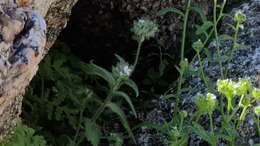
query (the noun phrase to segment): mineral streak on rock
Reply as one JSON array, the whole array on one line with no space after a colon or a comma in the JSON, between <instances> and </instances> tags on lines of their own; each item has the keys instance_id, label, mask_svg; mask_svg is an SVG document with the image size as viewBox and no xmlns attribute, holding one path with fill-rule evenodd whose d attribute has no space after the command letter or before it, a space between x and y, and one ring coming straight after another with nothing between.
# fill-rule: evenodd
<instances>
[{"instance_id":1,"label":"mineral streak on rock","mask_svg":"<svg viewBox=\"0 0 260 146\"><path fill-rule=\"evenodd\" d=\"M43 54L44 47L46 42L46 25L44 20L41 15L34 11L27 9L20 8L14 7L5 6L1 8L0 23L0 34L1 38L0 47L0 52L1 58L0 63L1 67L0 70L2 75L0 79L2 83L6 75L10 74L10 71L13 71L18 65L27 64L40 54ZM31 55L34 54L34 56ZM17 70L16 71L21 72Z\"/></svg>"},{"instance_id":2,"label":"mineral streak on rock","mask_svg":"<svg viewBox=\"0 0 260 146\"><path fill-rule=\"evenodd\" d=\"M19 117L19 113L21 112L21 105L22 95L26 87L34 75L37 70L38 64L43 57L46 51L45 49L46 39L46 24L44 18L39 13L28 8L22 8L12 4L8 5L4 4L0 4L0 71L0 128L1 126L0 135L0 140L5 135L9 128L13 127Z\"/></svg>"}]
</instances>

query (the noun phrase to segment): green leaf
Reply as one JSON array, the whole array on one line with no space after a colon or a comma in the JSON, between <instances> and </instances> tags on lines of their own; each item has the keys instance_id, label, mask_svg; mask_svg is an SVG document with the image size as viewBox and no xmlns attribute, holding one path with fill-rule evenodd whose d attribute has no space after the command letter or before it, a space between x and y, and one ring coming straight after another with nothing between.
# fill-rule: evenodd
<instances>
[{"instance_id":1,"label":"green leaf","mask_svg":"<svg viewBox=\"0 0 260 146\"><path fill-rule=\"evenodd\" d=\"M200 6L196 5L192 6L191 5L190 9L198 13L200 16L203 22L207 21L207 16L206 16L204 11Z\"/></svg>"},{"instance_id":2,"label":"green leaf","mask_svg":"<svg viewBox=\"0 0 260 146\"><path fill-rule=\"evenodd\" d=\"M125 63L126 61L120 56L116 54L115 55L119 62Z\"/></svg>"},{"instance_id":3,"label":"green leaf","mask_svg":"<svg viewBox=\"0 0 260 146\"><path fill-rule=\"evenodd\" d=\"M135 109L129 96L125 93L121 91L117 91L113 93L115 94L113 95L123 97L127 102L132 110L136 118L137 116Z\"/></svg>"},{"instance_id":4,"label":"green leaf","mask_svg":"<svg viewBox=\"0 0 260 146\"><path fill-rule=\"evenodd\" d=\"M165 8L159 11L159 13L157 14L161 16L171 12L175 13L183 17L184 17L184 13L180 10L173 7L169 7L171 8Z\"/></svg>"},{"instance_id":5,"label":"green leaf","mask_svg":"<svg viewBox=\"0 0 260 146\"><path fill-rule=\"evenodd\" d=\"M197 135L201 137L201 138L207 142L212 145L216 145L217 141L217 137L215 137L212 133L205 130L202 126L197 123L194 122L192 127L192 131Z\"/></svg>"},{"instance_id":6,"label":"green leaf","mask_svg":"<svg viewBox=\"0 0 260 146\"><path fill-rule=\"evenodd\" d=\"M139 92L138 87L133 80L129 79L123 83L128 86L134 90L137 98L139 96Z\"/></svg>"},{"instance_id":7,"label":"green leaf","mask_svg":"<svg viewBox=\"0 0 260 146\"><path fill-rule=\"evenodd\" d=\"M99 145L102 134L101 130L100 129L96 124L97 123L93 123L90 119L86 119L84 124L85 126L85 135L89 141L90 141L93 146L97 146Z\"/></svg>"},{"instance_id":8,"label":"green leaf","mask_svg":"<svg viewBox=\"0 0 260 146\"><path fill-rule=\"evenodd\" d=\"M235 31L236 30L235 26L234 26L231 24L225 24L226 26L231 28L231 29Z\"/></svg>"},{"instance_id":9,"label":"green leaf","mask_svg":"<svg viewBox=\"0 0 260 146\"><path fill-rule=\"evenodd\" d=\"M114 103L110 102L109 102L105 105L112 110L112 111L118 115L120 119L122 124L128 133L130 137L131 137L134 142L135 142L135 139L133 134L129 126L126 116L122 110L121 110L119 106Z\"/></svg>"},{"instance_id":10,"label":"green leaf","mask_svg":"<svg viewBox=\"0 0 260 146\"><path fill-rule=\"evenodd\" d=\"M132 130L136 130L143 127L150 129L154 129L163 133L164 133L168 132L165 130L161 130L163 129L161 125L149 122L143 122L139 124L132 128L134 129Z\"/></svg>"},{"instance_id":11,"label":"green leaf","mask_svg":"<svg viewBox=\"0 0 260 146\"><path fill-rule=\"evenodd\" d=\"M2 141L1 146L47 146L46 142L43 136L37 135L35 134L35 130L27 126L22 124L23 123L18 122L18 124L16 128L14 129L12 137L6 141Z\"/></svg>"},{"instance_id":12,"label":"green leaf","mask_svg":"<svg viewBox=\"0 0 260 146\"><path fill-rule=\"evenodd\" d=\"M67 61L63 58L59 59L58 61L58 59L54 60L54 62L52 66L56 69L58 69Z\"/></svg>"},{"instance_id":13,"label":"green leaf","mask_svg":"<svg viewBox=\"0 0 260 146\"><path fill-rule=\"evenodd\" d=\"M113 77L110 72L109 72L105 69L96 65L91 63L92 64L82 64L81 68L82 68L84 72L90 75L95 75L100 77L107 81L111 87L115 82L115 79Z\"/></svg>"},{"instance_id":14,"label":"green leaf","mask_svg":"<svg viewBox=\"0 0 260 146\"><path fill-rule=\"evenodd\" d=\"M223 132L221 132L225 134L222 134L219 136L226 140L230 142L232 142L236 140L237 137L238 139L239 135L236 130L235 126L230 124L230 123L225 120L222 121L222 126Z\"/></svg>"},{"instance_id":15,"label":"green leaf","mask_svg":"<svg viewBox=\"0 0 260 146\"><path fill-rule=\"evenodd\" d=\"M219 39L222 41L233 40L233 37L229 35L225 34L221 34L223 35L219 35Z\"/></svg>"},{"instance_id":16,"label":"green leaf","mask_svg":"<svg viewBox=\"0 0 260 146\"><path fill-rule=\"evenodd\" d=\"M162 96L166 99L169 99L174 97L175 99L176 95L177 94L169 94Z\"/></svg>"},{"instance_id":17,"label":"green leaf","mask_svg":"<svg viewBox=\"0 0 260 146\"><path fill-rule=\"evenodd\" d=\"M210 21L205 21L196 31L196 35L200 35L207 31L209 28L213 26L213 23Z\"/></svg>"}]
</instances>

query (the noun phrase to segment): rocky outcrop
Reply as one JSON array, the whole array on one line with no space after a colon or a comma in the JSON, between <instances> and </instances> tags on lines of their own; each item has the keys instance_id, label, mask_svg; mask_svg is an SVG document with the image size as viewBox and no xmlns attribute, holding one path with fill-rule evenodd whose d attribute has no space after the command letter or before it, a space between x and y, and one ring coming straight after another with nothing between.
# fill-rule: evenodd
<instances>
[{"instance_id":1,"label":"rocky outcrop","mask_svg":"<svg viewBox=\"0 0 260 146\"><path fill-rule=\"evenodd\" d=\"M37 71L38 65L48 51L49 47L53 44L59 33L66 25L71 9L77 0L19 0L15 1L11 0L1 0L0 5L0 106L0 139L3 139L5 135L9 132L11 128L15 126L21 112L22 97L26 88Z\"/></svg>"}]
</instances>

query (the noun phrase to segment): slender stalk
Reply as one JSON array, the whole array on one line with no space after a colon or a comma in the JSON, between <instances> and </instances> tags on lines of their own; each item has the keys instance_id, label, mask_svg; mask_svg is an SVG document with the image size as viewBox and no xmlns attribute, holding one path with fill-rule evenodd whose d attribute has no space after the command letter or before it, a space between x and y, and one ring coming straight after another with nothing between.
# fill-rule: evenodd
<instances>
[{"instance_id":1,"label":"slender stalk","mask_svg":"<svg viewBox=\"0 0 260 146\"><path fill-rule=\"evenodd\" d=\"M182 34L182 38L181 53L181 59L183 62L184 58L185 48L186 39L186 35L188 20L188 18L190 10L191 0L188 0L187 6L186 7L186 11L184 17L184 21Z\"/></svg>"},{"instance_id":2,"label":"slender stalk","mask_svg":"<svg viewBox=\"0 0 260 146\"><path fill-rule=\"evenodd\" d=\"M241 114L239 118L240 121L243 121L245 117L248 107L244 107Z\"/></svg>"},{"instance_id":3,"label":"slender stalk","mask_svg":"<svg viewBox=\"0 0 260 146\"><path fill-rule=\"evenodd\" d=\"M138 46L136 55L133 67L133 71L134 71L138 62L140 54L141 48L143 41L141 41L145 39L140 39L142 40L138 42Z\"/></svg>"},{"instance_id":4,"label":"slender stalk","mask_svg":"<svg viewBox=\"0 0 260 146\"><path fill-rule=\"evenodd\" d=\"M119 77L116 81L116 82L113 87L109 90L108 94L104 102L97 110L92 119L93 122L95 122L103 112L106 107L107 104L112 100L114 92L117 91L120 86L122 80L123 79Z\"/></svg>"},{"instance_id":5,"label":"slender stalk","mask_svg":"<svg viewBox=\"0 0 260 146\"><path fill-rule=\"evenodd\" d=\"M177 92L176 104L175 115L179 110L179 103L181 91L182 86L183 74L184 73L181 73L179 79L178 83Z\"/></svg>"},{"instance_id":6,"label":"slender stalk","mask_svg":"<svg viewBox=\"0 0 260 146\"><path fill-rule=\"evenodd\" d=\"M200 70L202 77L203 80L205 84L208 89L210 88L208 85L208 83L205 76L203 67L202 62L199 51L197 54L199 60L200 66Z\"/></svg>"},{"instance_id":7,"label":"slender stalk","mask_svg":"<svg viewBox=\"0 0 260 146\"><path fill-rule=\"evenodd\" d=\"M81 128L82 120L83 122L83 118L84 114L83 116L85 110L85 106L87 102L90 97L91 96L87 96L82 102L81 106L80 107L80 112L78 126L76 130L76 134L74 136L73 141L75 145L76 146L78 146L80 142L79 140L78 142L79 133Z\"/></svg>"},{"instance_id":8,"label":"slender stalk","mask_svg":"<svg viewBox=\"0 0 260 146\"><path fill-rule=\"evenodd\" d=\"M228 121L226 122L230 122L235 115L239 109L239 106L237 106L228 117Z\"/></svg>"},{"instance_id":9,"label":"slender stalk","mask_svg":"<svg viewBox=\"0 0 260 146\"><path fill-rule=\"evenodd\" d=\"M218 25L217 22L217 0L214 0L213 16L214 30L215 37L216 41L217 52L219 65L220 69L221 77L223 80L224 76L223 71L223 67L222 62L220 58L221 57L219 43L218 33L217 26Z\"/></svg>"},{"instance_id":10,"label":"slender stalk","mask_svg":"<svg viewBox=\"0 0 260 146\"><path fill-rule=\"evenodd\" d=\"M240 115L239 119L237 123L237 128L242 124L246 115L248 107L244 107Z\"/></svg>"},{"instance_id":11,"label":"slender stalk","mask_svg":"<svg viewBox=\"0 0 260 146\"><path fill-rule=\"evenodd\" d=\"M257 116L256 118L257 122L258 134L259 138L260 136L260 118Z\"/></svg>"},{"instance_id":12,"label":"slender stalk","mask_svg":"<svg viewBox=\"0 0 260 146\"><path fill-rule=\"evenodd\" d=\"M226 4L226 0L224 0L221 7L220 14L217 19L217 22L216 22L218 26L220 20L221 20L223 16L223 12ZM204 42L203 41L203 45L206 46L207 43L208 45L208 42L212 36L214 32L214 26L213 29L212 28L209 34L209 36L208 34ZM194 62L196 57L197 57L197 53L193 58L191 62L192 64Z\"/></svg>"},{"instance_id":13,"label":"slender stalk","mask_svg":"<svg viewBox=\"0 0 260 146\"><path fill-rule=\"evenodd\" d=\"M210 131L213 137L214 137L215 133L214 135L214 131L213 122L212 113L208 113L210 121ZM217 146L217 142L214 138L214 142L213 140L211 144L213 145L211 146Z\"/></svg>"},{"instance_id":14,"label":"slender stalk","mask_svg":"<svg viewBox=\"0 0 260 146\"><path fill-rule=\"evenodd\" d=\"M180 126L179 129L182 130L183 126L184 118L185 117L181 116Z\"/></svg>"},{"instance_id":15,"label":"slender stalk","mask_svg":"<svg viewBox=\"0 0 260 146\"><path fill-rule=\"evenodd\" d=\"M94 115L92 119L93 122L95 122L103 112L106 107L107 103L111 101L113 96L112 97L113 91L111 90L110 89L109 93L104 102L97 110Z\"/></svg>"},{"instance_id":16,"label":"slender stalk","mask_svg":"<svg viewBox=\"0 0 260 146\"><path fill-rule=\"evenodd\" d=\"M45 78L41 77L41 98L44 98L45 94L45 86L44 79Z\"/></svg>"},{"instance_id":17,"label":"slender stalk","mask_svg":"<svg viewBox=\"0 0 260 146\"><path fill-rule=\"evenodd\" d=\"M80 113L79 122L76 132L76 133L73 139L74 143L76 143L77 146L78 144L77 140L78 138L79 133L81 126L81 124L83 116L84 109L81 109Z\"/></svg>"},{"instance_id":18,"label":"slender stalk","mask_svg":"<svg viewBox=\"0 0 260 146\"><path fill-rule=\"evenodd\" d=\"M237 45L238 35L240 23L237 22L235 30L235 33L233 37L233 45L229 56L228 61L229 63L231 61L232 57L234 54L237 48ZM227 76L227 71L228 73L227 67L225 71L225 76Z\"/></svg>"},{"instance_id":19,"label":"slender stalk","mask_svg":"<svg viewBox=\"0 0 260 146\"><path fill-rule=\"evenodd\" d=\"M232 102L231 98L228 98L228 108L227 113L228 111L227 115L231 115L230 114L232 107Z\"/></svg>"},{"instance_id":20,"label":"slender stalk","mask_svg":"<svg viewBox=\"0 0 260 146\"><path fill-rule=\"evenodd\" d=\"M214 134L214 130L213 123L212 113L207 114L209 115L210 123L210 129L212 134Z\"/></svg>"},{"instance_id":21,"label":"slender stalk","mask_svg":"<svg viewBox=\"0 0 260 146\"><path fill-rule=\"evenodd\" d=\"M196 116L194 117L196 118L195 121L198 122L202 114L200 113L202 112L197 112Z\"/></svg>"},{"instance_id":22,"label":"slender stalk","mask_svg":"<svg viewBox=\"0 0 260 146\"><path fill-rule=\"evenodd\" d=\"M190 10L191 0L188 0L187 6L186 7L186 11L184 17L183 29L182 34L182 38L181 53L181 62L184 61L185 46L186 36L187 26L188 22L188 18ZM178 83L177 92L176 105L175 114L177 113L179 109L179 105L178 105L179 103L181 91L183 79L183 75L181 72Z\"/></svg>"}]
</instances>

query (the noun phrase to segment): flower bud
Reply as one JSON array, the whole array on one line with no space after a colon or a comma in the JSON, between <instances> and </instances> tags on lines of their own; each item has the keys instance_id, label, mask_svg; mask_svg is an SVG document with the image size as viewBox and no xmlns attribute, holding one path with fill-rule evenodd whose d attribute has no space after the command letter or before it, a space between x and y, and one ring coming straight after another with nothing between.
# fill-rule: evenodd
<instances>
[{"instance_id":1,"label":"flower bud","mask_svg":"<svg viewBox=\"0 0 260 146\"><path fill-rule=\"evenodd\" d=\"M254 108L255 115L256 114L258 116L260 116L260 105Z\"/></svg>"},{"instance_id":2,"label":"flower bud","mask_svg":"<svg viewBox=\"0 0 260 146\"><path fill-rule=\"evenodd\" d=\"M131 30L134 34L133 38L139 42L144 42L142 41L147 40L155 36L155 34L159 31L158 26L157 24L152 21L148 20L141 19L139 20L134 22L134 25L132 29Z\"/></svg>"},{"instance_id":3,"label":"flower bud","mask_svg":"<svg viewBox=\"0 0 260 146\"><path fill-rule=\"evenodd\" d=\"M239 10L235 13L234 17L234 21L235 21L241 24L242 22L243 24L246 20L246 15L240 10Z\"/></svg>"}]
</instances>

